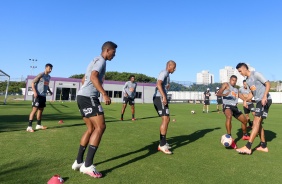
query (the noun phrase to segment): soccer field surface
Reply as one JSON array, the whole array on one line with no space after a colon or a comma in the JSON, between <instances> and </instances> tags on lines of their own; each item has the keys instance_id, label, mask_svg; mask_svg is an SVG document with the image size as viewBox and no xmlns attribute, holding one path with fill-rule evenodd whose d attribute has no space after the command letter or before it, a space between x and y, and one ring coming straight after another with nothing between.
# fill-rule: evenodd
<instances>
[{"instance_id":1,"label":"soccer field surface","mask_svg":"<svg viewBox=\"0 0 282 184\"><path fill-rule=\"evenodd\" d=\"M75 102L47 102L47 106L43 114L42 124L49 129L29 133L25 131L29 114L31 110L30 102L16 102L12 101L5 105L0 105L0 156L0 184L13 184L18 183L31 184L46 183L53 175L58 174L68 183L72 184L103 183L119 183L123 184L132 183L209 183L281 183L282 179L281 170L282 156L281 151L282 143L281 139L282 125L280 116L282 105L273 104L270 109L269 117L264 122L264 126L269 149L269 153L254 151L252 155L240 155L235 150L224 148L220 143L220 137L226 133L225 126L225 115L215 112L217 105L210 105L211 113L202 113L202 104L170 104L171 121L169 125L167 137L168 142L172 147L173 155L166 155L157 151L159 139L159 128L161 121L152 104L136 104L136 121L131 121L131 114L129 106L126 110L124 117L125 121L120 121L121 104L114 103L109 106L103 105L105 113L107 127L94 160L98 170L105 176L100 179L95 179L72 170L71 166L76 157L81 136L86 129ZM236 139L238 147L244 146L246 142L241 139L242 134L240 122L233 118L232 137ZM253 148L260 142L258 137L254 141ZM190 110L195 110L197 114L191 114ZM64 124L58 124L58 120L63 120ZM37 125L35 120L33 126Z\"/></svg>"}]
</instances>

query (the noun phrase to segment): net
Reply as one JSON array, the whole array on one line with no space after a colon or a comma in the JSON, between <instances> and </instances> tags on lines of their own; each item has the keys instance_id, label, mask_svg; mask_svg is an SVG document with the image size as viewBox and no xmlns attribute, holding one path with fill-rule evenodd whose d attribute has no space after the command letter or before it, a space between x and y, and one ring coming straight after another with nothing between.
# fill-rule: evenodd
<instances>
[{"instance_id":1,"label":"net","mask_svg":"<svg viewBox=\"0 0 282 184\"><path fill-rule=\"evenodd\" d=\"M1 70L0 71L0 104L5 104L7 103L8 89L9 88L10 76L6 73Z\"/></svg>"}]
</instances>

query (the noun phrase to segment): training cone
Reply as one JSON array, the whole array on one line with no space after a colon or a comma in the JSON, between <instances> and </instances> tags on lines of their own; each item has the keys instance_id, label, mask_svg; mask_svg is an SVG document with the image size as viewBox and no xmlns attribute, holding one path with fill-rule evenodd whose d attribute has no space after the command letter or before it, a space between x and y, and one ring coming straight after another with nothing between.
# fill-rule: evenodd
<instances>
[{"instance_id":1,"label":"training cone","mask_svg":"<svg viewBox=\"0 0 282 184\"><path fill-rule=\"evenodd\" d=\"M60 184L64 183L64 181L59 175L55 175L46 183L49 184Z\"/></svg>"},{"instance_id":2,"label":"training cone","mask_svg":"<svg viewBox=\"0 0 282 184\"><path fill-rule=\"evenodd\" d=\"M57 123L62 124L64 123L63 120L58 120L60 121Z\"/></svg>"}]
</instances>

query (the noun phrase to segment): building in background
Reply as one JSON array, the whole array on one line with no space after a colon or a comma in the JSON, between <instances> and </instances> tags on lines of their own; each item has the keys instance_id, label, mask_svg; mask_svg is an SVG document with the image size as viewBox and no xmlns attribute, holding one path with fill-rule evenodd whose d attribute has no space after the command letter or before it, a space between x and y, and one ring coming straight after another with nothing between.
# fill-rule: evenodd
<instances>
[{"instance_id":1,"label":"building in background","mask_svg":"<svg viewBox=\"0 0 282 184\"><path fill-rule=\"evenodd\" d=\"M208 72L210 71L205 70L201 71L203 72L197 73L197 79L196 83L198 84L202 84L206 85L213 84L214 82L214 75L210 73Z\"/></svg>"},{"instance_id":2,"label":"building in background","mask_svg":"<svg viewBox=\"0 0 282 184\"><path fill-rule=\"evenodd\" d=\"M224 68L219 70L219 76L220 80L219 81L220 83L229 82L229 80L232 75L236 75L237 77L237 85L239 86L243 86L243 80L245 79L237 70L237 69L230 66L225 66ZM248 64L247 64L249 68L250 71L255 71L255 68L252 67Z\"/></svg>"}]
</instances>

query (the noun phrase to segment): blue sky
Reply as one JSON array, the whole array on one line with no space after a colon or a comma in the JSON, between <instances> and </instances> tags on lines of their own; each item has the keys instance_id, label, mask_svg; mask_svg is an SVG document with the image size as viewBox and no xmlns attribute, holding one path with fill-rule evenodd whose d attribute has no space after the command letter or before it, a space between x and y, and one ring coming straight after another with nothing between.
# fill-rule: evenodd
<instances>
[{"instance_id":1,"label":"blue sky","mask_svg":"<svg viewBox=\"0 0 282 184\"><path fill-rule=\"evenodd\" d=\"M9 74L12 79L24 78L32 73L30 68L32 64L28 59L38 59L35 64L37 68L33 70L33 75L43 71L46 63L51 62L54 66L51 76L58 77L67 77L71 75L84 73L89 62L96 56L100 54L102 44L109 40L118 44L116 57L107 63L107 71L132 72L142 73L156 78L158 74L165 67L165 63L171 59L176 61L177 69L170 79L176 81L196 81L196 73L204 70L208 70L215 75L215 81L219 81L219 69L229 66L235 67L238 62L246 62L262 73L270 80L282 80L281 64L282 60L282 1L278 0L188 0L110 0L106 1L88 0L0 0L0 69Z\"/></svg>"}]
</instances>

